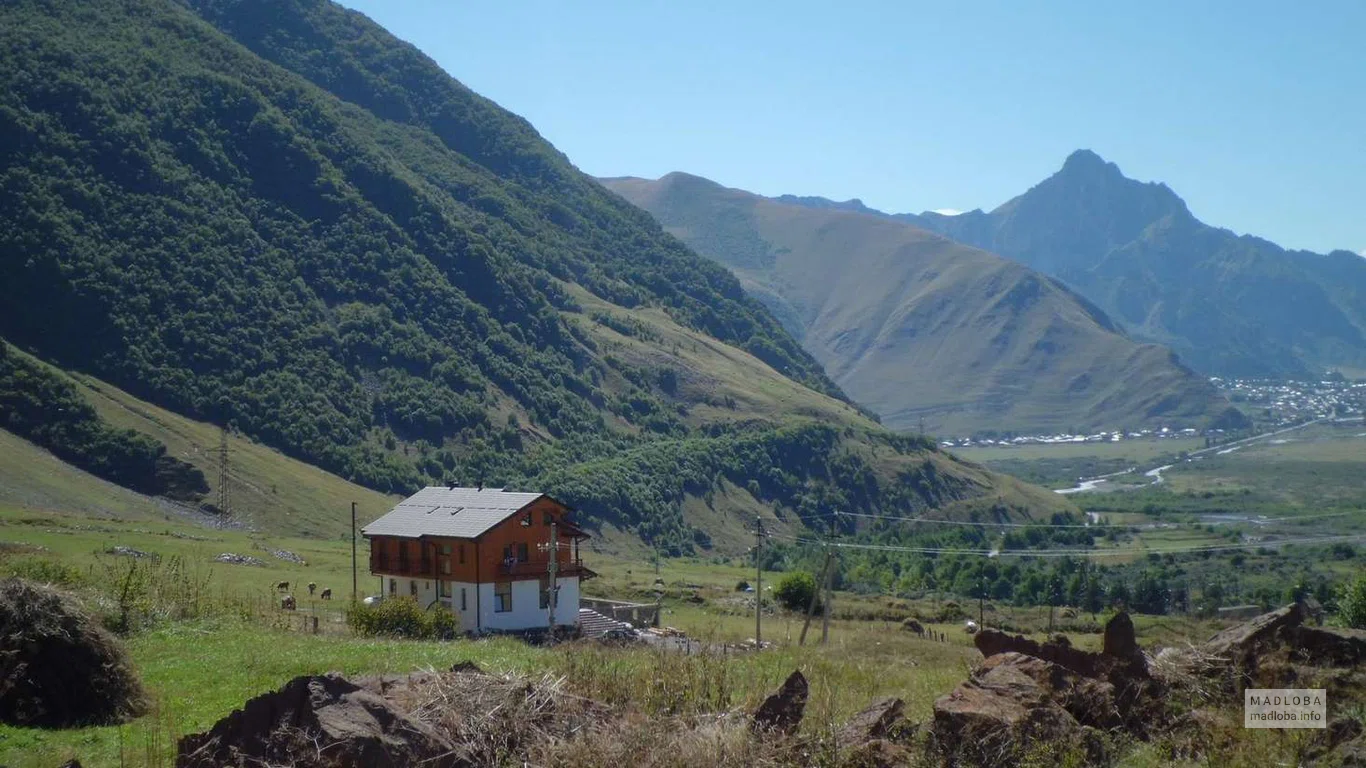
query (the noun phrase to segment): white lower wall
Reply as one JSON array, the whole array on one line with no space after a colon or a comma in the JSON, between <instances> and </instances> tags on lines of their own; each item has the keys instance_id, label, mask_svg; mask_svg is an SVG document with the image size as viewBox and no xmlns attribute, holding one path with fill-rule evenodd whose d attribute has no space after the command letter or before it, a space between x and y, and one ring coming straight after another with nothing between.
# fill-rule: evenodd
<instances>
[{"instance_id":1,"label":"white lower wall","mask_svg":"<svg viewBox=\"0 0 1366 768\"><path fill-rule=\"evenodd\" d=\"M439 581L385 576L380 579L384 596L410 597L415 583L418 604L425 609L437 601L457 616L461 631L472 632L479 630L512 631L548 627L550 610L540 608L540 579L512 581L512 611L496 612L495 584L491 583L478 584L449 581L449 597L439 597ZM558 579L559 591L555 620L557 626L577 625L580 600L580 581L577 576ZM461 610L463 589L465 593L465 609ZM390 579L394 581L395 592L390 591Z\"/></svg>"},{"instance_id":2,"label":"white lower wall","mask_svg":"<svg viewBox=\"0 0 1366 768\"><path fill-rule=\"evenodd\" d=\"M437 581L429 579L414 579L406 577L390 576L383 576L380 581L384 597L413 597L424 610L437 599ZM413 585L417 585L415 593Z\"/></svg>"},{"instance_id":3,"label":"white lower wall","mask_svg":"<svg viewBox=\"0 0 1366 768\"><path fill-rule=\"evenodd\" d=\"M580 605L579 577L574 577L557 579L560 586L555 618L557 626L578 625L578 613Z\"/></svg>"},{"instance_id":4,"label":"white lower wall","mask_svg":"<svg viewBox=\"0 0 1366 768\"><path fill-rule=\"evenodd\" d=\"M511 631L549 627L549 609L540 608L540 579L511 581L511 610L506 612L496 612L495 584L490 583L480 584L480 625L484 630ZM579 593L579 577L557 578L560 589L555 619L557 626L563 626L577 624Z\"/></svg>"}]
</instances>

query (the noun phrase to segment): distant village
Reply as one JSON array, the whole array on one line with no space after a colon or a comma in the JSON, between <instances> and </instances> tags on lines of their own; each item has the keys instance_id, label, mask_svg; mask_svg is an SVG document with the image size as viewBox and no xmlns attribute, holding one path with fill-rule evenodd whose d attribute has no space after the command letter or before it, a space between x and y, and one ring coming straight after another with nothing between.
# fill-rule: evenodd
<instances>
[{"instance_id":1,"label":"distant village","mask_svg":"<svg viewBox=\"0 0 1366 768\"><path fill-rule=\"evenodd\" d=\"M1329 419L1361 420L1366 412L1366 381L1354 381L1339 377L1313 382L1258 379L1226 379L1213 377L1209 380L1228 396L1233 403L1251 415L1265 428L1279 428L1312 420ZM1222 429L1201 430L1187 425L1133 430L1117 430L1078 434L984 435L940 440L940 446L947 448L986 446L1013 446L1037 444L1055 445L1085 443L1106 443L1132 440L1188 439L1203 436L1217 442L1226 434Z\"/></svg>"},{"instance_id":2,"label":"distant village","mask_svg":"<svg viewBox=\"0 0 1366 768\"><path fill-rule=\"evenodd\" d=\"M1232 402L1245 410L1263 410L1253 415L1274 425L1283 425L1316 419L1361 417L1366 410L1366 381L1353 381L1338 377L1326 380L1311 382L1246 379L1210 379L1213 383L1226 393Z\"/></svg>"}]
</instances>

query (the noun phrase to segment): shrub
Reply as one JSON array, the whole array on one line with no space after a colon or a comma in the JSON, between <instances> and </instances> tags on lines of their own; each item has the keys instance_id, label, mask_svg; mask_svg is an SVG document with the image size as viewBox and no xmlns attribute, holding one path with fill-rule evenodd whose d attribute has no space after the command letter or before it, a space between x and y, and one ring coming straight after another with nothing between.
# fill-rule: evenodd
<instances>
[{"instance_id":1,"label":"shrub","mask_svg":"<svg viewBox=\"0 0 1366 768\"><path fill-rule=\"evenodd\" d=\"M20 578L39 584L47 584L70 588L82 586L86 581L85 575L72 566L58 561L47 559L20 559L0 564L0 569L5 575Z\"/></svg>"},{"instance_id":2,"label":"shrub","mask_svg":"<svg viewBox=\"0 0 1366 768\"><path fill-rule=\"evenodd\" d=\"M450 639L457 633L457 621L452 613L439 607L424 611L412 597L387 598L376 605L353 604L346 609L347 624L358 634L372 636L383 636L422 639Z\"/></svg>"},{"instance_id":3,"label":"shrub","mask_svg":"<svg viewBox=\"0 0 1366 768\"><path fill-rule=\"evenodd\" d=\"M788 573L779 582L774 591L774 597L782 605L790 610L799 611L806 611L816 591L815 577L804 571Z\"/></svg>"},{"instance_id":4,"label":"shrub","mask_svg":"<svg viewBox=\"0 0 1366 768\"><path fill-rule=\"evenodd\" d=\"M1338 616L1345 626L1359 629L1366 628L1366 573L1358 576L1353 580L1343 585L1338 600Z\"/></svg>"}]
</instances>

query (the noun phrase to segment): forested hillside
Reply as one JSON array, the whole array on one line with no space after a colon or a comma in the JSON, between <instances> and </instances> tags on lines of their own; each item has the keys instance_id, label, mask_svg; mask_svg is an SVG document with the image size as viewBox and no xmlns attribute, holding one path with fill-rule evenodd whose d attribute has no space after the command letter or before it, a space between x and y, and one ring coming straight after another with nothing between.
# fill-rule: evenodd
<instances>
[{"instance_id":1,"label":"forested hillside","mask_svg":"<svg viewBox=\"0 0 1366 768\"><path fill-rule=\"evenodd\" d=\"M751 478L753 455L768 456L767 477L745 487L768 509L803 510L830 503L892 509L913 486L924 505L978 499L1017 514L1058 501L885 433L853 408L817 365L728 271L690 252L649 218L584 176L522 120L464 88L416 50L352 11L314 0L101 0L73 3L20 0L0 7L0 258L0 336L63 368L89 372L146 400L203 421L225 425L373 489L402 492L430 482L536 485L675 552L706 540L682 517L682 501L727 477Z\"/></svg>"},{"instance_id":2,"label":"forested hillside","mask_svg":"<svg viewBox=\"0 0 1366 768\"><path fill-rule=\"evenodd\" d=\"M876 411L892 429L925 429L943 435L965 435L983 431L1031 433L1172 426L1205 427L1231 407L1213 386L1156 345L1136 343L1114 326L1105 313L1049 278L1013 262L864 210L856 200L840 204L793 197L769 199L680 172L655 180L625 178L600 180L605 186L652 213L670 231L700 252L735 270L750 293L764 301L851 396Z\"/></svg>"}]
</instances>

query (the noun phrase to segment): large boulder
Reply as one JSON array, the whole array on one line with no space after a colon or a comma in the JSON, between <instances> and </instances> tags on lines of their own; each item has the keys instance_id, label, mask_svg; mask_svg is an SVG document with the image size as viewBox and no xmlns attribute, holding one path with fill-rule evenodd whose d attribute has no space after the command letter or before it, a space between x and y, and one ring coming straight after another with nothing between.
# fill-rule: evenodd
<instances>
[{"instance_id":1,"label":"large boulder","mask_svg":"<svg viewBox=\"0 0 1366 768\"><path fill-rule=\"evenodd\" d=\"M776 692L765 699L753 714L752 723L754 730L761 732L775 732L787 735L793 735L800 725L808 697L808 683L800 671L793 671Z\"/></svg>"},{"instance_id":2,"label":"large boulder","mask_svg":"<svg viewBox=\"0 0 1366 768\"><path fill-rule=\"evenodd\" d=\"M913 764L911 751L901 744L884 739L874 739L846 750L839 764L843 768L898 768Z\"/></svg>"},{"instance_id":3,"label":"large boulder","mask_svg":"<svg viewBox=\"0 0 1366 768\"><path fill-rule=\"evenodd\" d=\"M1219 632L1204 644L1203 649L1206 653L1224 658L1237 665L1242 666L1255 661L1255 657L1263 650L1284 645L1292 631L1304 624L1305 610L1302 604L1294 603Z\"/></svg>"},{"instance_id":4,"label":"large boulder","mask_svg":"<svg viewBox=\"0 0 1366 768\"><path fill-rule=\"evenodd\" d=\"M857 744L870 741L890 738L894 740L909 729L909 724L904 715L904 701L899 698L890 697L875 701L844 724L839 732L839 744Z\"/></svg>"},{"instance_id":5,"label":"large boulder","mask_svg":"<svg viewBox=\"0 0 1366 768\"><path fill-rule=\"evenodd\" d=\"M277 691L258 696L217 723L209 732L184 736L178 744L177 768L207 768L226 766L290 765L323 768L375 767L387 768L421 764L435 768L453 768L460 764L453 756L453 744L424 724L407 716L386 697L393 689L407 684L406 679L368 678L352 681L336 674L297 677Z\"/></svg>"},{"instance_id":6,"label":"large boulder","mask_svg":"<svg viewBox=\"0 0 1366 768\"><path fill-rule=\"evenodd\" d=\"M1095 757L1096 742L1092 728L1108 729L1119 726L1121 718L1115 704L1114 689L1108 682L1083 676L1054 662L1012 651L991 656L958 689L934 702L933 743L951 765L1000 765L1014 763L1024 752L1041 743L1060 752L1077 751Z\"/></svg>"},{"instance_id":7,"label":"large boulder","mask_svg":"<svg viewBox=\"0 0 1366 768\"><path fill-rule=\"evenodd\" d=\"M995 629L983 629L974 638L974 644L985 658L1008 652L1023 654L1051 662L1078 674L1094 677L1104 675L1111 663L1099 654L1086 652L1053 642L1041 643L1020 635L1011 635Z\"/></svg>"},{"instance_id":8,"label":"large boulder","mask_svg":"<svg viewBox=\"0 0 1366 768\"><path fill-rule=\"evenodd\" d=\"M1236 694L1244 687L1282 687L1292 685L1302 677L1324 667L1336 667L1350 678L1351 670L1360 668L1366 660L1366 632L1319 627L1307 625L1308 609L1296 602L1219 632L1199 648L1202 654L1225 662L1216 676L1222 677L1227 692ZM1348 688L1357 683L1347 680Z\"/></svg>"},{"instance_id":9,"label":"large boulder","mask_svg":"<svg viewBox=\"0 0 1366 768\"><path fill-rule=\"evenodd\" d=\"M1028 655L1055 663L1078 674L1090 677L1110 677L1117 673L1130 677L1148 678L1147 662L1137 642L1133 623L1127 613L1121 612L1108 621L1104 629L1103 651L1099 653L1088 652L1073 648L1063 635L1043 644L1020 635L1012 635L993 629L983 629L974 639L974 644L985 657L1011 651Z\"/></svg>"},{"instance_id":10,"label":"large boulder","mask_svg":"<svg viewBox=\"0 0 1366 768\"><path fill-rule=\"evenodd\" d=\"M1294 633L1293 654L1296 660L1319 666L1352 667L1366 664L1366 631L1358 630L1300 626Z\"/></svg>"},{"instance_id":11,"label":"large boulder","mask_svg":"<svg viewBox=\"0 0 1366 768\"><path fill-rule=\"evenodd\" d=\"M975 639L976 647L988 658L1001 653L1014 652L1051 662L1079 676L1108 682L1114 689L1113 697L1125 727L1138 734L1144 734L1153 724L1162 707L1156 706L1161 693L1161 684L1152 677L1146 659L1136 640L1133 623L1126 613L1120 612L1105 625L1103 650L1099 653L1083 651L1057 641L1040 643L1019 635L1011 635L995 630L983 630Z\"/></svg>"},{"instance_id":12,"label":"large boulder","mask_svg":"<svg viewBox=\"0 0 1366 768\"><path fill-rule=\"evenodd\" d=\"M1164 721L1163 684L1152 676L1128 615L1122 612L1107 622L1102 653L1085 652L1058 640L1043 643L991 629L981 631L973 641L986 658L966 682L934 704L933 741L951 764L1005 764L1031 749L1056 750L1058 754L1081 754L1088 760L1097 760L1104 750L1098 732L1119 729L1143 738Z\"/></svg>"},{"instance_id":13,"label":"large boulder","mask_svg":"<svg viewBox=\"0 0 1366 768\"><path fill-rule=\"evenodd\" d=\"M1107 656L1124 659L1136 660L1142 660L1142 652L1137 642L1135 627L1129 615L1121 611L1109 620L1106 624L1103 631L1103 644L1102 653Z\"/></svg>"}]
</instances>

